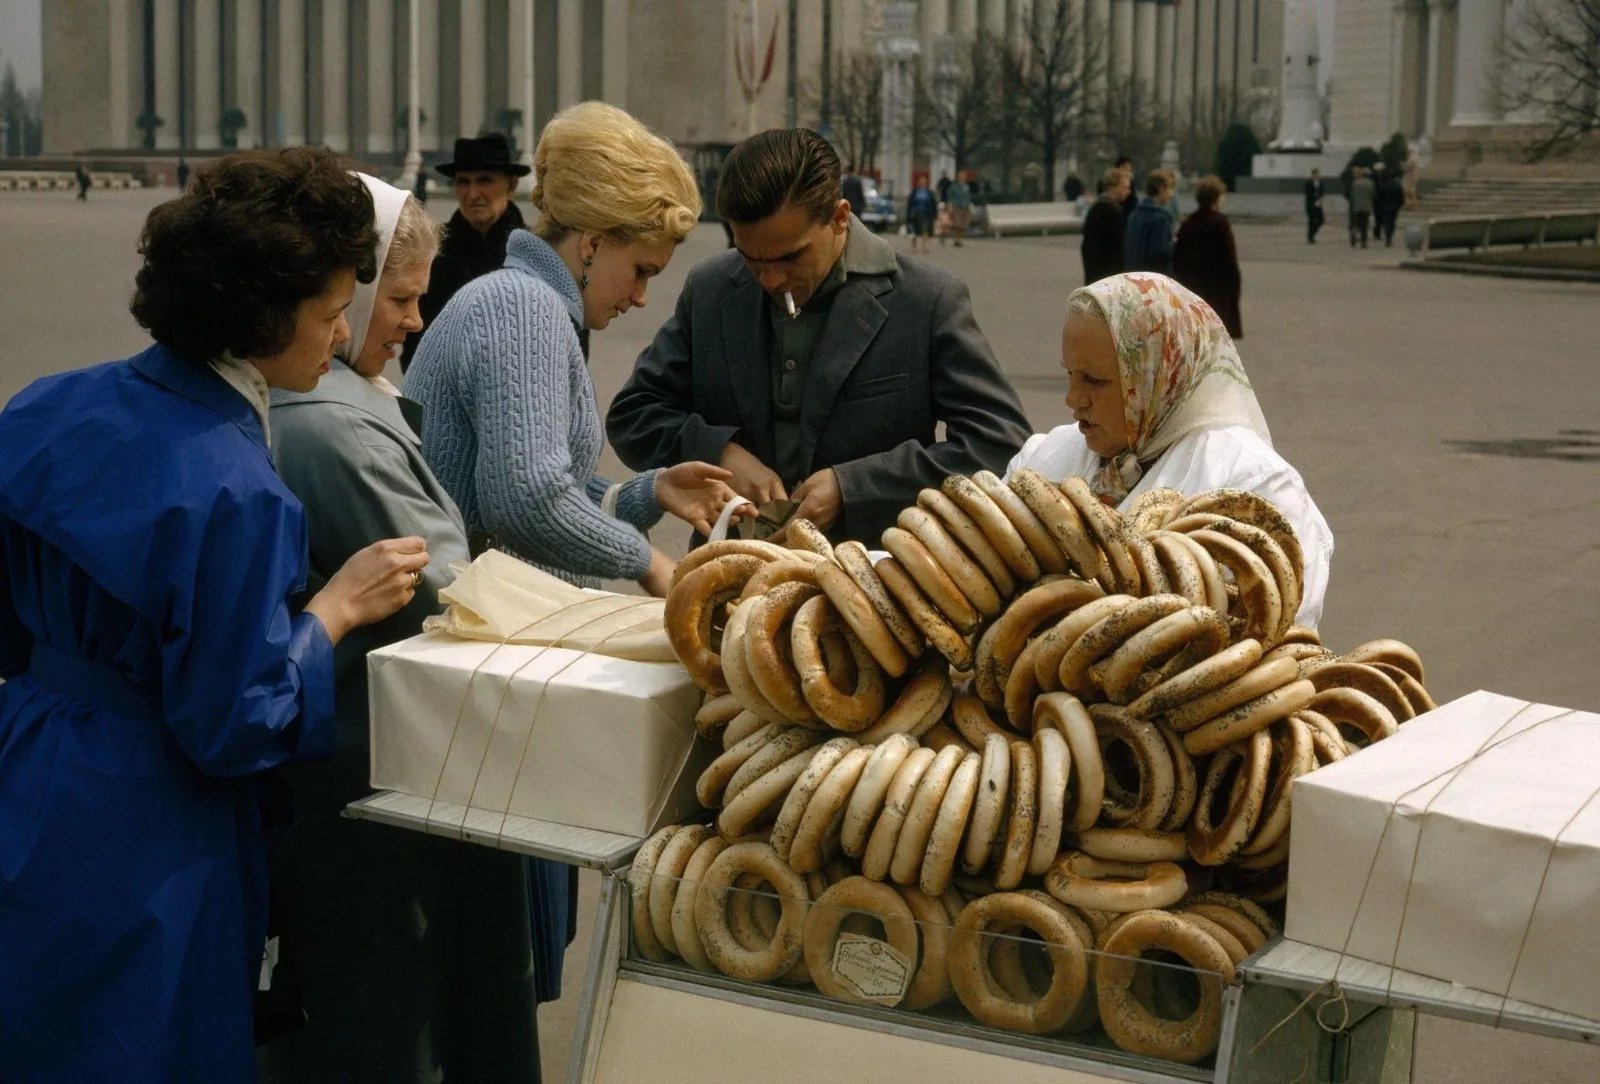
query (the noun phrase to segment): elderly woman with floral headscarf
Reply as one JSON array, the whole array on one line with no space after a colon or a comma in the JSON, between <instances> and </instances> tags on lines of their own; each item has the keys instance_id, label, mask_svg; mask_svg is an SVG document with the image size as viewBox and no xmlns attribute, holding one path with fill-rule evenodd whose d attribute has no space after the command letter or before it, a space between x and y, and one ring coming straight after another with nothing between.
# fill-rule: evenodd
<instances>
[{"instance_id":1,"label":"elderly woman with floral headscarf","mask_svg":"<svg viewBox=\"0 0 1600 1084\"><path fill-rule=\"evenodd\" d=\"M1271 500L1292 524L1305 555L1305 583L1297 623L1314 628L1320 619L1333 547L1332 534L1297 471L1272 448L1270 432L1233 343L1218 316L1204 300L1164 275L1128 272L1079 289L1069 296L1062 343L1063 365L1068 374L1067 404L1076 422L1030 438L1008 469L1032 468L1051 478L1086 477L1102 501L1126 509L1145 491L1166 486L1188 495L1224 487L1248 490Z\"/></svg>"}]
</instances>

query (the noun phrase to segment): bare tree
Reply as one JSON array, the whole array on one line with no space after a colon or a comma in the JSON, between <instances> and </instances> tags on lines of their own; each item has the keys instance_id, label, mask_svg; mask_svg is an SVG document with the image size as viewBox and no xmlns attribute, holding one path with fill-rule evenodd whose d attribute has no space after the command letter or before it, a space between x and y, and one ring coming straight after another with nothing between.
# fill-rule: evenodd
<instances>
[{"instance_id":1,"label":"bare tree","mask_svg":"<svg viewBox=\"0 0 1600 1084\"><path fill-rule=\"evenodd\" d=\"M1524 112L1544 118L1524 145L1524 153L1534 161L1568 154L1600 129L1600 0L1539 0L1519 6L1522 12L1503 38L1494 83L1499 105L1504 112Z\"/></svg>"},{"instance_id":2,"label":"bare tree","mask_svg":"<svg viewBox=\"0 0 1600 1084\"><path fill-rule=\"evenodd\" d=\"M933 71L918 82L918 113L923 122L922 134L930 147L953 157L957 169L969 168L988 150L995 136L994 113L1000 86L1000 73L1003 57L998 39L981 30L972 40L960 46L953 56L936 61Z\"/></svg>"},{"instance_id":3,"label":"bare tree","mask_svg":"<svg viewBox=\"0 0 1600 1084\"><path fill-rule=\"evenodd\" d=\"M1180 160L1188 169L1212 170L1223 135L1235 124L1244 122L1246 112L1241 97L1230 84L1221 84L1213 95L1195 102L1187 124L1181 126L1175 125L1175 137L1179 144Z\"/></svg>"},{"instance_id":4,"label":"bare tree","mask_svg":"<svg viewBox=\"0 0 1600 1084\"><path fill-rule=\"evenodd\" d=\"M883 71L881 59L870 49L859 49L840 55L832 66L832 83L829 96L829 103L833 136L845 164L864 171L873 169L882 143L883 127L882 104L882 83ZM820 86L810 81L803 90L807 108L815 112L820 109Z\"/></svg>"},{"instance_id":5,"label":"bare tree","mask_svg":"<svg viewBox=\"0 0 1600 1084\"><path fill-rule=\"evenodd\" d=\"M1166 140L1173 137L1170 115L1146 81L1130 74L1123 78L1111 80L1105 92L1103 106L1084 127L1084 134L1100 147L1108 160L1116 154L1127 155L1143 169L1153 168L1160 159Z\"/></svg>"},{"instance_id":6,"label":"bare tree","mask_svg":"<svg viewBox=\"0 0 1600 1084\"><path fill-rule=\"evenodd\" d=\"M1062 150L1081 133L1088 91L1100 73L1103 61L1102 28L1094 26L1082 0L1042 0L1036 5L1024 6L1017 17L1023 30L1019 47L1007 53L1007 62L1012 68L1018 108L1023 121L1023 139L1038 151L1044 171L1044 188L1053 195L1055 191L1055 166Z\"/></svg>"}]
</instances>

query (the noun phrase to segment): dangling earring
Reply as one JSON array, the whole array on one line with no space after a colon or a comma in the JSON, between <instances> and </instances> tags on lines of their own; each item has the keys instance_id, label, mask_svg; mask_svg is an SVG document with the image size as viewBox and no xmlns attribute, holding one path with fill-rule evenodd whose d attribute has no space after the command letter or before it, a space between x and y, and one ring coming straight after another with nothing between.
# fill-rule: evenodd
<instances>
[{"instance_id":1,"label":"dangling earring","mask_svg":"<svg viewBox=\"0 0 1600 1084\"><path fill-rule=\"evenodd\" d=\"M592 257L585 257L582 262L583 271L579 280L580 290L585 289L590 281L590 276L587 269L592 265Z\"/></svg>"}]
</instances>

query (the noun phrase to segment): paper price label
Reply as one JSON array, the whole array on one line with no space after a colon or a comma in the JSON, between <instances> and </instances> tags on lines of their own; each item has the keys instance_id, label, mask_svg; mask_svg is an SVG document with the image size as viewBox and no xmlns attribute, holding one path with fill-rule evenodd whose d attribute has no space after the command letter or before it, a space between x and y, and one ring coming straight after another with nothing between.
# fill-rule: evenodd
<instances>
[{"instance_id":1,"label":"paper price label","mask_svg":"<svg viewBox=\"0 0 1600 1084\"><path fill-rule=\"evenodd\" d=\"M915 971L914 962L881 939L846 933L840 935L835 943L831 966L833 976L864 1000L891 1006L903 999Z\"/></svg>"}]
</instances>

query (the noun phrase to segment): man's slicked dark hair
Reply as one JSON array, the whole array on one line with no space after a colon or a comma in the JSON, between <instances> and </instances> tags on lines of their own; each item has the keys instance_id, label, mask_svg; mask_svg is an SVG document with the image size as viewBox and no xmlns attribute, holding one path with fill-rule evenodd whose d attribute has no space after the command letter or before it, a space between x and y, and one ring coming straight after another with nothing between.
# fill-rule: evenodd
<instances>
[{"instance_id":1,"label":"man's slicked dark hair","mask_svg":"<svg viewBox=\"0 0 1600 1084\"><path fill-rule=\"evenodd\" d=\"M827 221L842 196L840 158L827 141L811 129L770 129L739 143L726 158L716 194L716 208L722 220L744 225L765 219L789 206L803 210L814 221Z\"/></svg>"},{"instance_id":2,"label":"man's slicked dark hair","mask_svg":"<svg viewBox=\"0 0 1600 1084\"><path fill-rule=\"evenodd\" d=\"M153 338L193 362L202 363L228 352L241 359L269 357L287 348L294 338L298 305L325 292L335 274L352 269L360 282L371 282L376 273L376 236L373 205L366 186L328 150L298 147L237 153L218 159L197 171L190 191L155 208L148 216L138 246L144 262L137 274L131 313Z\"/></svg>"}]
</instances>

